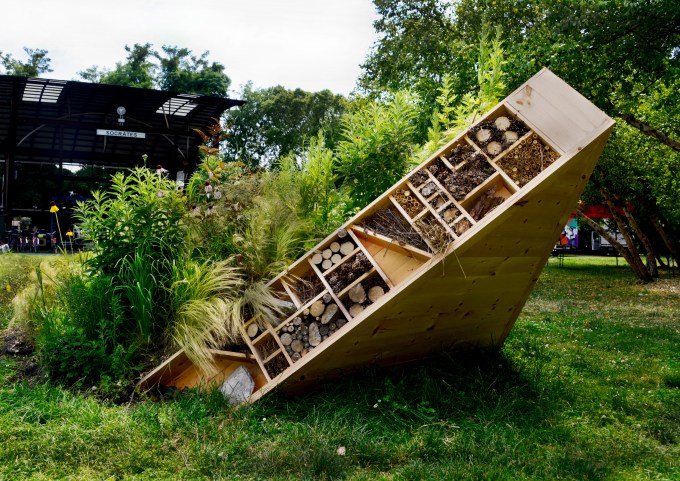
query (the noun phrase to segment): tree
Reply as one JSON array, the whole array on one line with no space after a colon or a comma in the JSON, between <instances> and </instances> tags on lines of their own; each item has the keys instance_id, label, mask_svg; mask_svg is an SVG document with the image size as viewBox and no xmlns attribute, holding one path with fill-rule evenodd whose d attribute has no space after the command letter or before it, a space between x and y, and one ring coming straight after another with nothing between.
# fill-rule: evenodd
<instances>
[{"instance_id":1,"label":"tree","mask_svg":"<svg viewBox=\"0 0 680 481\"><path fill-rule=\"evenodd\" d=\"M224 66L217 62L209 62L208 58L209 52L205 52L198 57L191 55L191 50L174 46L164 45L160 53L153 49L152 43L134 44L133 48L126 45L125 49L128 54L124 62L118 62L112 71L95 65L77 73L83 80L98 83L144 88L155 88L174 92L199 94L215 96L226 96L231 82L229 78L224 71Z\"/></svg>"},{"instance_id":2,"label":"tree","mask_svg":"<svg viewBox=\"0 0 680 481\"><path fill-rule=\"evenodd\" d=\"M307 92L300 89L289 90L279 86L262 89L253 89L252 84L246 84L239 96L247 102L238 108L228 111L226 115L227 121L232 127L230 133L224 144L228 159L241 161L250 166L269 166L277 164L281 156L292 154L297 157L301 156L308 142L315 137L320 129L324 130L324 146L333 149L337 142L340 134L340 118L346 107L346 99L327 90L319 92Z\"/></svg>"},{"instance_id":3,"label":"tree","mask_svg":"<svg viewBox=\"0 0 680 481\"><path fill-rule=\"evenodd\" d=\"M115 68L111 71L94 66L84 71L77 73L85 80L112 85L131 86L142 88L154 88L154 74L157 67L149 60L154 57L154 52L150 43L145 44L135 44L132 48L126 45L125 49L128 54L125 62L117 62Z\"/></svg>"},{"instance_id":4,"label":"tree","mask_svg":"<svg viewBox=\"0 0 680 481\"><path fill-rule=\"evenodd\" d=\"M205 52L198 57L191 55L191 50L174 46L163 45L162 54L155 51L154 55L160 64L156 83L161 90L186 93L192 93L216 96L226 96L231 82L229 78L224 72L224 66L217 62L209 62L207 58L210 52Z\"/></svg>"},{"instance_id":5,"label":"tree","mask_svg":"<svg viewBox=\"0 0 680 481\"><path fill-rule=\"evenodd\" d=\"M50 67L51 60L47 55L49 51L41 49L34 49L23 47L28 58L26 62L22 62L13 58L11 54L3 54L0 50L0 62L4 68L7 75L11 75L31 77L38 77L43 73L54 71Z\"/></svg>"},{"instance_id":6,"label":"tree","mask_svg":"<svg viewBox=\"0 0 680 481\"><path fill-rule=\"evenodd\" d=\"M417 113L414 96L404 92L397 92L389 101L373 102L343 118L343 139L339 142L336 150L338 159L338 171L344 188L348 190L351 208L360 209L364 207L390 187L407 172L410 159L413 154L414 144L415 120Z\"/></svg>"},{"instance_id":7,"label":"tree","mask_svg":"<svg viewBox=\"0 0 680 481\"><path fill-rule=\"evenodd\" d=\"M419 143L425 139L431 116L436 107L436 95L444 75L448 73L451 77L450 84L456 96L470 92L475 84L474 66L476 58L476 45L462 43L454 21L451 3L437 0L373 0L376 10L380 18L373 23L378 37L362 65L363 70L358 81L361 90L373 98L379 98L384 92L411 91L418 94L419 112L416 135Z\"/></svg>"}]
</instances>

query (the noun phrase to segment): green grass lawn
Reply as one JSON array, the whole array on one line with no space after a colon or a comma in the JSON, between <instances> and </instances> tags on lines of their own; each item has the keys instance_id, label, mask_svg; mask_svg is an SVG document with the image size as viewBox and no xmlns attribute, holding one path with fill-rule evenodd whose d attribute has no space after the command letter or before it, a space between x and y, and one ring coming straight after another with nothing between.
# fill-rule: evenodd
<instances>
[{"instance_id":1,"label":"green grass lawn","mask_svg":"<svg viewBox=\"0 0 680 481\"><path fill-rule=\"evenodd\" d=\"M501 352L460 356L442 355L417 365L387 370L370 369L339 381L326 383L304 397L289 399L273 394L250 406L234 411L218 396L190 392L164 404L144 401L117 406L46 384L30 385L18 380L19 360L0 356L0 480L202 480L207 479L476 480L594 480L679 480L680 472L680 278L665 278L653 284L639 284L621 259L619 268L611 258L566 258L563 268L552 258ZM0 281L4 282L3 260L0 256Z\"/></svg>"}]
</instances>

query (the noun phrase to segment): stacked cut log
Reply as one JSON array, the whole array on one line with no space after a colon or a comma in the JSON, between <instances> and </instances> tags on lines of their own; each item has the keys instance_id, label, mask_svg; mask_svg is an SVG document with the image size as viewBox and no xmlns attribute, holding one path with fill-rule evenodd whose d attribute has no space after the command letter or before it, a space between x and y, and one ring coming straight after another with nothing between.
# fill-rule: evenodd
<instances>
[{"instance_id":1,"label":"stacked cut log","mask_svg":"<svg viewBox=\"0 0 680 481\"><path fill-rule=\"evenodd\" d=\"M481 219L495 208L504 202L505 199L501 196L496 195L497 186L492 186L481 195L469 211L472 218L476 221Z\"/></svg>"},{"instance_id":2,"label":"stacked cut log","mask_svg":"<svg viewBox=\"0 0 680 481\"><path fill-rule=\"evenodd\" d=\"M319 252L314 253L311 258L312 263L318 266L322 271L326 271L339 264L343 261L344 258L356 249L356 245L350 239L343 242L334 241L325 249Z\"/></svg>"},{"instance_id":3,"label":"stacked cut log","mask_svg":"<svg viewBox=\"0 0 680 481\"><path fill-rule=\"evenodd\" d=\"M395 209L387 207L377 211L372 215L361 220L359 225L368 232L372 232L383 235L395 240L399 244L406 244L417 248L424 251L429 251L429 248L420 235L406 219Z\"/></svg>"},{"instance_id":4,"label":"stacked cut log","mask_svg":"<svg viewBox=\"0 0 680 481\"><path fill-rule=\"evenodd\" d=\"M468 135L490 158L494 158L507 149L529 131L525 124L518 120L509 118L504 116L500 116L495 119L488 119L481 122L469 130Z\"/></svg>"},{"instance_id":5,"label":"stacked cut log","mask_svg":"<svg viewBox=\"0 0 680 481\"><path fill-rule=\"evenodd\" d=\"M412 218L421 212L424 208L421 202L412 193L410 189L401 189L393 194L394 199L396 200L408 215Z\"/></svg>"},{"instance_id":6,"label":"stacked cut log","mask_svg":"<svg viewBox=\"0 0 680 481\"><path fill-rule=\"evenodd\" d=\"M348 322L344 317L330 294L326 294L285 325L279 331L279 339L293 362L297 361L316 347Z\"/></svg>"},{"instance_id":7,"label":"stacked cut log","mask_svg":"<svg viewBox=\"0 0 680 481\"><path fill-rule=\"evenodd\" d=\"M342 263L328 275L327 279L330 286L335 293L338 293L372 268L372 263L365 255L363 252L358 252L353 258Z\"/></svg>"},{"instance_id":8,"label":"stacked cut log","mask_svg":"<svg viewBox=\"0 0 680 481\"><path fill-rule=\"evenodd\" d=\"M358 283L350 288L347 294L347 298L342 301L348 309L350 316L355 317L365 310L367 307L376 302L389 290L387 286L380 276L375 275Z\"/></svg>"},{"instance_id":9,"label":"stacked cut log","mask_svg":"<svg viewBox=\"0 0 680 481\"><path fill-rule=\"evenodd\" d=\"M559 158L559 154L543 143L538 138L536 134L532 135L524 139L511 151L508 154L498 161L498 165L518 186L523 187L537 175Z\"/></svg>"}]
</instances>

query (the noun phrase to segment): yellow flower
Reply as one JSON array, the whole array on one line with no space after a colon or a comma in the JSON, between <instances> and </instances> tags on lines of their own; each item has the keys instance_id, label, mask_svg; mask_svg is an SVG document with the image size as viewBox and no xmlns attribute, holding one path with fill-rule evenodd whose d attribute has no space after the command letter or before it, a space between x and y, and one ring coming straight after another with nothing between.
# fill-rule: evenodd
<instances>
[{"instance_id":1,"label":"yellow flower","mask_svg":"<svg viewBox=\"0 0 680 481\"><path fill-rule=\"evenodd\" d=\"M11 290L11 286L8 282L5 287L6 291L10 292Z\"/></svg>"},{"instance_id":2,"label":"yellow flower","mask_svg":"<svg viewBox=\"0 0 680 481\"><path fill-rule=\"evenodd\" d=\"M69 237L73 237L73 235L74 235L72 231L70 231L70 230L66 232L66 235Z\"/></svg>"},{"instance_id":3,"label":"yellow flower","mask_svg":"<svg viewBox=\"0 0 680 481\"><path fill-rule=\"evenodd\" d=\"M56 206L53 202L50 208L50 213L57 213L59 210L60 209Z\"/></svg>"}]
</instances>

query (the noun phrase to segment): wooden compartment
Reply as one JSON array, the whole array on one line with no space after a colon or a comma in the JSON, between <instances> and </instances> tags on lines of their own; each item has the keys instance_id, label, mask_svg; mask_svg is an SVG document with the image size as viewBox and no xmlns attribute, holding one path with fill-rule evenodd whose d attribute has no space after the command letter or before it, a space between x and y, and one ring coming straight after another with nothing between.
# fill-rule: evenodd
<instances>
[{"instance_id":1,"label":"wooden compartment","mask_svg":"<svg viewBox=\"0 0 680 481\"><path fill-rule=\"evenodd\" d=\"M370 364L392 364L416 360L440 351L500 347L507 337L551 252L559 233L578 200L613 127L613 121L551 72L544 69L484 116L466 132L451 141L269 283L283 302L292 302L296 310L275 325L261 325L250 337L246 330L255 323L250 321L242 327L249 353L220 354L223 372L245 365L256 381L256 390L249 399L251 403L275 388L290 393L300 392L324 378L341 375ZM180 352L173 359L143 378L140 387L160 382L178 386L213 385L223 378L199 373ZM328 326L328 335L322 332L317 346L292 349L292 340L302 340L314 323ZM324 324L311 306L321 300L324 311L333 304L336 318ZM373 282L384 291L374 302L361 301L361 293L352 291L360 283L367 297ZM333 244L341 239L353 242L350 250L324 267L323 262L335 256ZM518 141L513 136L489 148L499 135L495 130L516 132ZM524 158L533 158L525 176L518 175ZM537 169L536 152L550 158L550 168L544 162ZM496 121L510 125L490 128ZM532 146L522 143L523 132ZM484 128L490 133L476 136Z\"/></svg>"},{"instance_id":2,"label":"wooden compartment","mask_svg":"<svg viewBox=\"0 0 680 481\"><path fill-rule=\"evenodd\" d=\"M495 161L496 165L516 184L520 187L523 187L541 172L551 165L558 159L560 155L548 145L533 131L529 131L526 135L509 150Z\"/></svg>"},{"instance_id":3,"label":"wooden compartment","mask_svg":"<svg viewBox=\"0 0 680 481\"><path fill-rule=\"evenodd\" d=\"M398 189L392 194L392 198L403 210L411 219L422 213L425 207L421 201L411 188L407 185L402 188Z\"/></svg>"},{"instance_id":4,"label":"wooden compartment","mask_svg":"<svg viewBox=\"0 0 680 481\"><path fill-rule=\"evenodd\" d=\"M501 175L495 174L486 182L481 185L470 194L462 203L465 210L469 213L470 217L476 221L480 220L499 206L514 193L515 188L507 183Z\"/></svg>"},{"instance_id":5,"label":"wooden compartment","mask_svg":"<svg viewBox=\"0 0 680 481\"><path fill-rule=\"evenodd\" d=\"M468 130L467 135L490 159L494 159L513 145L530 130L527 125L510 112L504 106L500 106L484 119Z\"/></svg>"}]
</instances>

